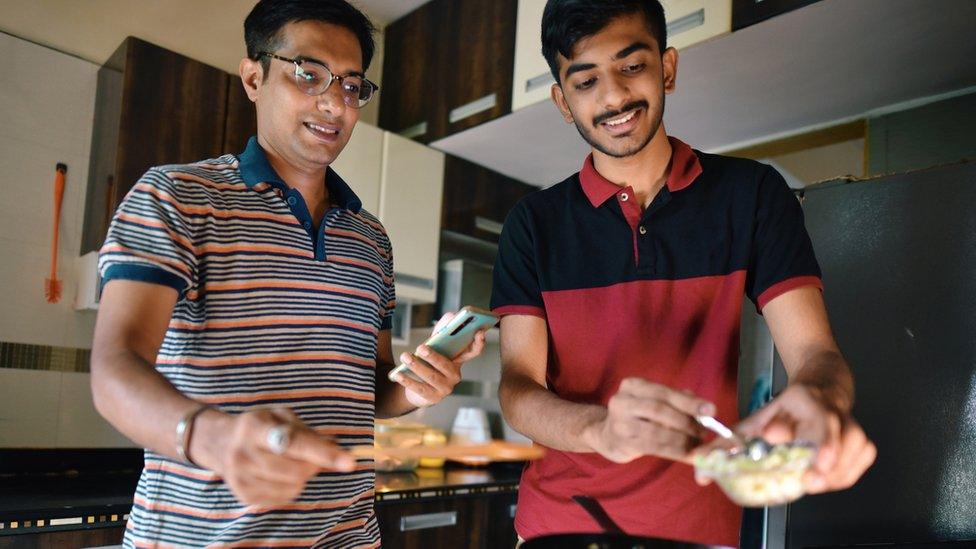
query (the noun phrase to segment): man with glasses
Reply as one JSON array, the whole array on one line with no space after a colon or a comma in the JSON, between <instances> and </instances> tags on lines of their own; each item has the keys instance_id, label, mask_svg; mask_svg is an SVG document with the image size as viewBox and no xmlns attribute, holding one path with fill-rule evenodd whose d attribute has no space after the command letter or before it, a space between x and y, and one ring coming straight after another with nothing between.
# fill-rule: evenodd
<instances>
[{"instance_id":1,"label":"man with glasses","mask_svg":"<svg viewBox=\"0 0 976 549\"><path fill-rule=\"evenodd\" d=\"M363 210L355 193L330 166L348 142L360 112L378 88L363 76L373 54L372 24L344 0L260 0L244 22L248 57L240 62L240 75L247 94L256 106L258 131L242 153L193 163L152 168L139 181L119 207L100 255L100 270L104 283L92 354L92 388L96 407L115 427L148 450L125 536L125 546L185 546L378 547L379 534L373 509L374 471L371 460L356 461L349 448L372 443L374 417L396 416L442 400L460 380L460 364L482 352L483 334L453 362L424 347L400 357L423 381L402 377L397 385L386 380L394 361L389 330L395 302L391 244L378 218Z\"/></svg>"}]
</instances>

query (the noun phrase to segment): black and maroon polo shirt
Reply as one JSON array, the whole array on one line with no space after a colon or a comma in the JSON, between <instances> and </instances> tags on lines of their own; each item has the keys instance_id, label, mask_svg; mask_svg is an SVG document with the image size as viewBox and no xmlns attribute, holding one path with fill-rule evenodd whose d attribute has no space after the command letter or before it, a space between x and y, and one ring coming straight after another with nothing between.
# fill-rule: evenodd
<instances>
[{"instance_id":1,"label":"black and maroon polo shirt","mask_svg":"<svg viewBox=\"0 0 976 549\"><path fill-rule=\"evenodd\" d=\"M606 405L624 378L634 376L679 389L686 389L717 404L719 419L729 425L738 421L736 395L741 307L746 294L760 310L773 298L799 286L821 286L820 274L798 201L777 171L759 162L702 153L671 137L672 165L666 185L643 213L630 187L618 186L599 175L588 156L581 171L558 184L525 197L509 214L500 240L491 305L495 313L534 315L546 319L550 336L547 381L551 391L569 401ZM549 450L544 458L527 466L520 485L516 529L524 539L552 533L601 531L599 527L570 497L581 493L596 498L627 533L710 544L737 545L741 512L713 485L703 489L695 484L691 466L651 456L618 465L596 454Z\"/></svg>"}]
</instances>

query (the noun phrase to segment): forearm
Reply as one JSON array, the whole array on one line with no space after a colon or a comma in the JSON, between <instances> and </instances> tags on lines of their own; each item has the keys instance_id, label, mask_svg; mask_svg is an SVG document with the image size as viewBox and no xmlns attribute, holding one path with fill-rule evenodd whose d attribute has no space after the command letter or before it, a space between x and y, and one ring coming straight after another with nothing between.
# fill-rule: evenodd
<instances>
[{"instance_id":1,"label":"forearm","mask_svg":"<svg viewBox=\"0 0 976 549\"><path fill-rule=\"evenodd\" d=\"M810 351L789 377L789 385L802 385L814 393L826 405L841 413L850 413L854 400L854 381L849 366L839 351L832 349Z\"/></svg>"},{"instance_id":2,"label":"forearm","mask_svg":"<svg viewBox=\"0 0 976 549\"><path fill-rule=\"evenodd\" d=\"M538 443L557 450L577 452L590 452L594 451L584 440L583 433L588 427L601 421L607 416L607 408L598 405L575 403L560 398L535 381L527 377L512 373L504 373L499 388L499 397L503 414L508 423L519 432Z\"/></svg>"},{"instance_id":3,"label":"forearm","mask_svg":"<svg viewBox=\"0 0 976 549\"><path fill-rule=\"evenodd\" d=\"M128 350L101 351L96 348L92 356L92 374L91 381L94 403L100 414L120 432L140 446L175 459L179 459L176 449L176 425L185 414L201 405L177 391L149 362ZM193 427L191 445L188 451L192 460L201 465L212 469L219 449L216 435L227 416L215 411L209 411L197 417Z\"/></svg>"},{"instance_id":4,"label":"forearm","mask_svg":"<svg viewBox=\"0 0 976 549\"><path fill-rule=\"evenodd\" d=\"M375 414L377 418L389 418L402 416L416 409L407 399L404 387L389 380L388 374L395 366L391 363L382 362L378 360L376 369L375 392Z\"/></svg>"}]
</instances>

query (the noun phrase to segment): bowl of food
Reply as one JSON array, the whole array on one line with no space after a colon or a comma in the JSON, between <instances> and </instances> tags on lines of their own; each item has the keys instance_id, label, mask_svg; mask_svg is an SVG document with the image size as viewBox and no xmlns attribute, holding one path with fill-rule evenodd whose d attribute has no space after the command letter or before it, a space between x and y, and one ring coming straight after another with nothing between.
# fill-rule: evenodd
<instances>
[{"instance_id":1,"label":"bowl of food","mask_svg":"<svg viewBox=\"0 0 976 549\"><path fill-rule=\"evenodd\" d=\"M704 454L697 455L694 460L696 475L715 481L732 501L745 507L759 507L785 504L804 496L803 476L812 464L816 451L813 445L803 442L766 445L763 452L750 452L744 448L716 449Z\"/></svg>"}]
</instances>

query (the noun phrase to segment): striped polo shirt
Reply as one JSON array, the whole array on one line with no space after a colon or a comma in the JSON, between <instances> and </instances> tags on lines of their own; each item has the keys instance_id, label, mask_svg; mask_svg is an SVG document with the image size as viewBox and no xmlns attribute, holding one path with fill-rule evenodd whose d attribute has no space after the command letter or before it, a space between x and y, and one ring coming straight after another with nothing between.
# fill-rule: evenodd
<instances>
[{"instance_id":1,"label":"striped polo shirt","mask_svg":"<svg viewBox=\"0 0 976 549\"><path fill-rule=\"evenodd\" d=\"M186 396L232 414L269 406L290 407L305 424L345 446L373 444L375 363L378 331L389 328L395 303L391 244L378 218L363 210L355 192L329 167L325 180L332 203L316 231L303 198L276 174L253 136L244 152L190 164L153 167L137 183L119 206L101 253L99 267L104 281L119 279L147 281L175 288L180 294L156 361L156 369ZM277 509L241 505L217 475L147 450L125 537L126 547L169 547L173 546L378 547L379 532L374 512L374 464L363 459L353 473L323 472L310 480L298 501Z\"/></svg>"},{"instance_id":2,"label":"striped polo shirt","mask_svg":"<svg viewBox=\"0 0 976 549\"><path fill-rule=\"evenodd\" d=\"M717 404L717 417L726 424L736 424L739 332L744 295L749 297L760 310L775 297L800 286L821 287L820 274L799 203L777 171L758 162L702 153L671 137L672 156L668 182L643 211L631 188L618 186L598 174L589 156L580 171L559 184L527 196L510 213L501 236L494 278L492 309L501 314L533 315L545 318L550 335L547 374L548 388L565 400L606 406L624 378L637 377L674 388L688 390ZM688 465L648 455L621 465L596 454L551 450L525 469L520 485L516 529L523 538L567 532L596 532L602 529L570 498L581 493L596 498L621 528L631 534L716 545L737 545L741 511L714 485L699 488Z\"/></svg>"}]
</instances>

